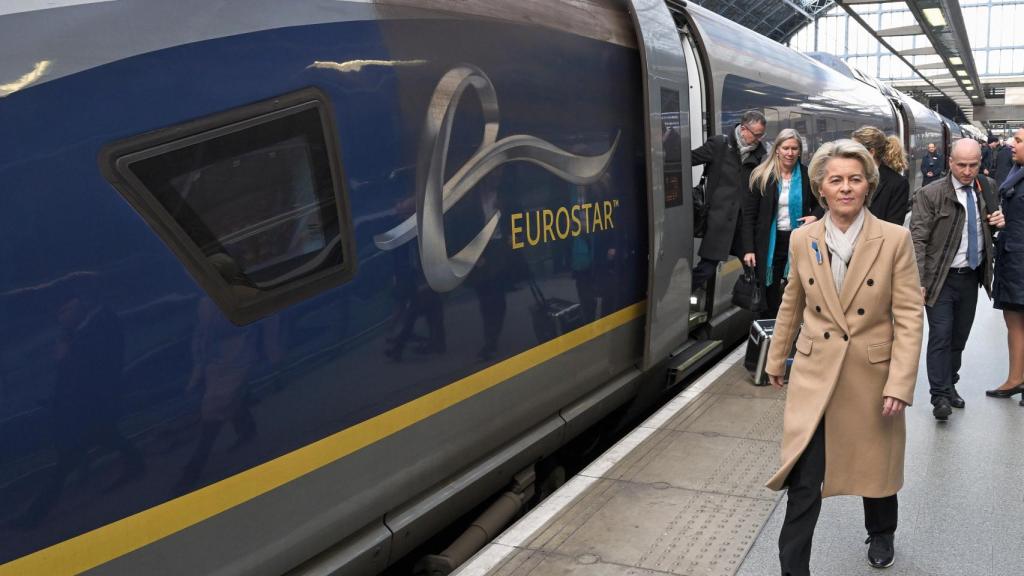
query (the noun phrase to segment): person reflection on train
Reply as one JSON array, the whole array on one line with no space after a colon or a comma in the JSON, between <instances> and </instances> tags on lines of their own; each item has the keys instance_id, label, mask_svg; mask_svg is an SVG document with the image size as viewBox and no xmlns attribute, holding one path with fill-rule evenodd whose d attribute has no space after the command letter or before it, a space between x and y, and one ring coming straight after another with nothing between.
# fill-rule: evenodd
<instances>
[{"instance_id":1,"label":"person reflection on train","mask_svg":"<svg viewBox=\"0 0 1024 576\"><path fill-rule=\"evenodd\" d=\"M506 290L511 247L507 239L507 235L499 224L469 279L477 296L482 323L483 345L477 355L481 360L488 361L493 359L497 352L499 338L504 325L507 306ZM495 180L486 180L477 192L480 196L483 220L488 219L499 210L498 203L498 188L495 184Z\"/></svg>"},{"instance_id":2,"label":"person reflection on train","mask_svg":"<svg viewBox=\"0 0 1024 576\"><path fill-rule=\"evenodd\" d=\"M443 354L446 350L446 336L442 296L427 285L416 248L416 243L408 242L392 251L395 270L394 294L395 302L395 310L393 316L393 325L397 326L397 332L386 339L385 356L395 362L401 362L405 348L414 340L421 341L414 351L425 354ZM406 215L416 208L412 199L400 201L395 211L399 215ZM428 335L425 339L417 335L415 329L418 320L421 316L425 318L428 330Z\"/></svg>"},{"instance_id":3,"label":"person reflection on train","mask_svg":"<svg viewBox=\"0 0 1024 576\"><path fill-rule=\"evenodd\" d=\"M587 235L582 234L571 239L571 246L570 267L580 305L582 317L582 323L586 324L594 320L597 308L597 293L595 284L594 263L595 244L593 234ZM582 204L588 201L588 195L595 188L579 185L576 188L576 204Z\"/></svg>"},{"instance_id":4,"label":"person reflection on train","mask_svg":"<svg viewBox=\"0 0 1024 576\"><path fill-rule=\"evenodd\" d=\"M887 137L880 129L870 126L864 126L852 132L852 138L864 146L872 155L879 172L879 182L873 193L868 207L872 214L885 221L902 226L910 206L910 188L908 179L901 174L907 169L908 162L900 140L895 136Z\"/></svg>"},{"instance_id":5,"label":"person reflection on train","mask_svg":"<svg viewBox=\"0 0 1024 576\"><path fill-rule=\"evenodd\" d=\"M878 181L878 170L869 151L850 139L823 144L813 157L808 171L814 193L828 210L822 220L792 232L790 248L790 276L777 317L766 368L772 385L781 389L793 340L796 344L784 414L780 468L766 485L773 490L788 488L787 508L779 539L780 561L783 575L808 575L812 540L823 496L862 495L869 545L868 564L879 569L893 564L898 505L896 493L902 487L905 445L905 407L912 403L922 342L923 299L909 230L876 218L865 208Z\"/></svg>"},{"instance_id":6,"label":"person reflection on train","mask_svg":"<svg viewBox=\"0 0 1024 576\"><path fill-rule=\"evenodd\" d=\"M766 306L763 317L774 318L778 311L789 270L789 246L792 232L802 225L810 224L820 219L824 212L812 192L807 169L800 160L802 153L802 138L796 130L784 129L778 134L766 158L752 173L750 179L750 192L745 203L741 223L741 237L744 247L744 264L756 270L758 281L766 287Z\"/></svg>"},{"instance_id":7,"label":"person reflection on train","mask_svg":"<svg viewBox=\"0 0 1024 576\"><path fill-rule=\"evenodd\" d=\"M202 389L200 437L175 486L175 493L182 494L195 486L225 423L231 421L235 434L232 450L253 439L257 433L256 424L247 404L247 394L250 374L259 361L262 352L273 365L277 365L281 359L279 320L275 316L259 322L239 327L230 322L210 298L206 297L198 302L197 321L192 343L193 367L185 392ZM233 257L223 253L210 255L209 261L225 281L235 297L243 300L254 296L259 292L242 272Z\"/></svg>"},{"instance_id":8,"label":"person reflection on train","mask_svg":"<svg viewBox=\"0 0 1024 576\"><path fill-rule=\"evenodd\" d=\"M120 319L100 297L100 277L94 272L77 272L63 278L52 286L57 296L56 315L60 330L55 350L56 376L51 408L52 427L57 455L57 462L51 475L40 484L39 492L14 524L29 528L42 520L58 500L68 477L77 470L86 475L90 468L89 456L93 447L102 447L119 452L123 461L121 475L104 490L109 491L141 476L145 470L144 459L139 449L129 442L119 430L117 424L121 399L125 340Z\"/></svg>"}]
</instances>

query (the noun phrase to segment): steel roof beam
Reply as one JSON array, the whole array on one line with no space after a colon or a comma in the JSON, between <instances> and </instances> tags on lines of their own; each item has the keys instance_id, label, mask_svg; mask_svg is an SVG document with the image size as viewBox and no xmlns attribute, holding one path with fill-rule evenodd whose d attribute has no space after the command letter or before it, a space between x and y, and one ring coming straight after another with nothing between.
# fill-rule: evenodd
<instances>
[{"instance_id":1,"label":"steel roof beam","mask_svg":"<svg viewBox=\"0 0 1024 576\"><path fill-rule=\"evenodd\" d=\"M923 31L920 25L913 25L890 28L876 31L879 36L886 37L911 36L914 35L923 34Z\"/></svg>"}]
</instances>

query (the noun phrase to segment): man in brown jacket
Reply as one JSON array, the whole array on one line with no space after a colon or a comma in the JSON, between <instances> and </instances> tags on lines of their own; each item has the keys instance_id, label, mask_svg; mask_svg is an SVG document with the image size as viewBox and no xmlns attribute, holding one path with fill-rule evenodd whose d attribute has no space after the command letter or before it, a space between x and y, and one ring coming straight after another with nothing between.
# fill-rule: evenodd
<instances>
[{"instance_id":1,"label":"man in brown jacket","mask_svg":"<svg viewBox=\"0 0 1024 576\"><path fill-rule=\"evenodd\" d=\"M950 174L920 189L915 195L912 210L911 229L929 326L927 349L927 367L934 418L946 421L954 408L964 408L965 402L955 389L962 355L974 320L979 284L991 294L993 245L992 228L1003 228L1004 218L998 208L997 187L989 177L979 175L982 156L979 144L972 139L961 139L954 144L949 159Z\"/></svg>"}]
</instances>

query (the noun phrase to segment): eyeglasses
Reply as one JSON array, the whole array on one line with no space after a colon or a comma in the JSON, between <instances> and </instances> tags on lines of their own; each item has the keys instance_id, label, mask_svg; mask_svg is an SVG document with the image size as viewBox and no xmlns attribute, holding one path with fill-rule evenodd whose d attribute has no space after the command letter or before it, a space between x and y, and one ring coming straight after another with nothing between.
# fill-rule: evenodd
<instances>
[{"instance_id":1,"label":"eyeglasses","mask_svg":"<svg viewBox=\"0 0 1024 576\"><path fill-rule=\"evenodd\" d=\"M744 125L741 127L748 132L754 139L759 140L764 137L765 131L756 132L751 129L748 126Z\"/></svg>"}]
</instances>

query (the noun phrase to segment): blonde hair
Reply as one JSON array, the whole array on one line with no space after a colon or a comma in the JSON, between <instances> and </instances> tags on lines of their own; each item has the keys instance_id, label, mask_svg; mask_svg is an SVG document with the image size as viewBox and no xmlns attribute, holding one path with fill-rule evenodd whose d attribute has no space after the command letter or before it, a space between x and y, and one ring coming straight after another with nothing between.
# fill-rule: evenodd
<instances>
[{"instance_id":1,"label":"blonde hair","mask_svg":"<svg viewBox=\"0 0 1024 576\"><path fill-rule=\"evenodd\" d=\"M782 181L781 164L778 159L777 150L787 140L795 139L800 149L801 156L804 148L801 136L795 129L788 128L783 130L777 135L769 152L761 163L752 171L749 182L751 190L757 189L764 195L769 178L773 177L778 181Z\"/></svg>"},{"instance_id":2,"label":"blonde hair","mask_svg":"<svg viewBox=\"0 0 1024 576\"><path fill-rule=\"evenodd\" d=\"M897 136L887 136L878 128L871 126L864 126L852 132L852 138L868 149L872 156L879 164L883 164L895 171L901 173L907 169L909 163L901 142Z\"/></svg>"},{"instance_id":3,"label":"blonde hair","mask_svg":"<svg viewBox=\"0 0 1024 576\"><path fill-rule=\"evenodd\" d=\"M827 202L820 194L820 187L825 177L826 168L829 161L836 158L845 158L859 160L863 167L869 186L868 194L865 200L865 205L869 204L874 191L877 187L879 179L878 169L872 156L866 147L854 140L845 139L823 144L814 154L808 170L812 192L821 206L827 208Z\"/></svg>"},{"instance_id":4,"label":"blonde hair","mask_svg":"<svg viewBox=\"0 0 1024 576\"><path fill-rule=\"evenodd\" d=\"M888 145L882 159L882 162L896 172L901 173L907 169L909 164L907 156L903 148L902 143L897 136L892 135L887 138Z\"/></svg>"}]
</instances>

